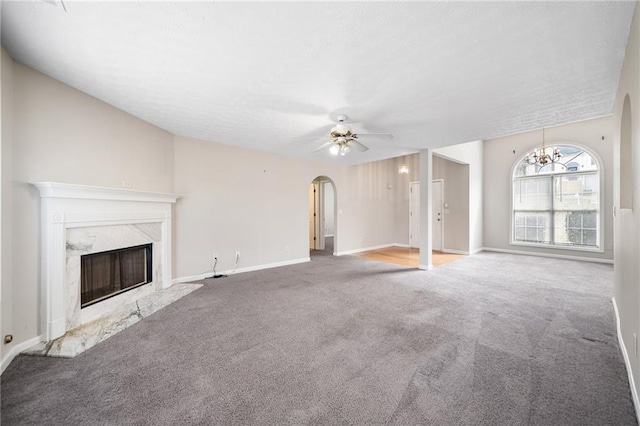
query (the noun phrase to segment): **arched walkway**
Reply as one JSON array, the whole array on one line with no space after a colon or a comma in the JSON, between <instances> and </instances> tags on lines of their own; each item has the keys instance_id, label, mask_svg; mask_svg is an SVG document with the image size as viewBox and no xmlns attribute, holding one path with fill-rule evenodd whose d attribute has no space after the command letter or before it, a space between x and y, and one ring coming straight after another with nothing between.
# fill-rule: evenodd
<instances>
[{"instance_id":1,"label":"arched walkway","mask_svg":"<svg viewBox=\"0 0 640 426\"><path fill-rule=\"evenodd\" d=\"M310 256L332 256L335 251L337 236L337 194L335 184L332 179L326 176L317 176L311 183L309 187L309 240Z\"/></svg>"}]
</instances>

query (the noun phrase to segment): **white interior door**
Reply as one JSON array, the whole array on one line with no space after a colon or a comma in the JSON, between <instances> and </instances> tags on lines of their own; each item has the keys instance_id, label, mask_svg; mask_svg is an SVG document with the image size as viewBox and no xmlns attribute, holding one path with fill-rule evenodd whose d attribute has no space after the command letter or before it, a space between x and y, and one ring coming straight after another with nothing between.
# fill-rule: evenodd
<instances>
[{"instance_id":1,"label":"white interior door","mask_svg":"<svg viewBox=\"0 0 640 426\"><path fill-rule=\"evenodd\" d=\"M432 243L432 249L440 251L443 249L443 224L444 220L443 211L443 181L439 179L432 182L432 203L433 209L432 220L433 224L432 229L433 234Z\"/></svg>"},{"instance_id":2,"label":"white interior door","mask_svg":"<svg viewBox=\"0 0 640 426\"><path fill-rule=\"evenodd\" d=\"M420 204L420 186L419 182L410 182L410 234L409 243L410 247L415 248L419 248L420 241L419 234L419 226Z\"/></svg>"}]
</instances>

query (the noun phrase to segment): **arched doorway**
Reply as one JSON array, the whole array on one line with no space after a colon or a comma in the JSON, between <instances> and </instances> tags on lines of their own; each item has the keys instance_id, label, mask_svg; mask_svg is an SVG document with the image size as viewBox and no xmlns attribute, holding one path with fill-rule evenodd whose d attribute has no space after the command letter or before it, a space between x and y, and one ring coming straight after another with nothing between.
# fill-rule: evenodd
<instances>
[{"instance_id":1,"label":"arched doorway","mask_svg":"<svg viewBox=\"0 0 640 426\"><path fill-rule=\"evenodd\" d=\"M337 194L335 184L331 179L325 176L317 176L311 183L309 187L309 201L308 205L309 217L309 243L310 255L333 255L335 251L337 236Z\"/></svg>"}]
</instances>

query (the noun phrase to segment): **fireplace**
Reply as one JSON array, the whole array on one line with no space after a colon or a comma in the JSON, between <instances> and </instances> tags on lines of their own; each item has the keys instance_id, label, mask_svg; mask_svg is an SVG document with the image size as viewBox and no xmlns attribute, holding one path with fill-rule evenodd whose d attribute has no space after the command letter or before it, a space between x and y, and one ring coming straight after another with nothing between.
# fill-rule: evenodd
<instances>
[{"instance_id":1,"label":"fireplace","mask_svg":"<svg viewBox=\"0 0 640 426\"><path fill-rule=\"evenodd\" d=\"M84 308L101 301L148 283L153 280L152 257L152 243L137 246L83 255L81 257L81 307Z\"/></svg>"},{"instance_id":2,"label":"fireplace","mask_svg":"<svg viewBox=\"0 0 640 426\"><path fill-rule=\"evenodd\" d=\"M74 357L198 288L201 284L171 284L172 205L177 201L178 195L117 188L98 187L52 182L35 182L41 197L41 281L40 344L30 350L30 354L66 357Z\"/></svg>"},{"instance_id":3,"label":"fireplace","mask_svg":"<svg viewBox=\"0 0 640 426\"><path fill-rule=\"evenodd\" d=\"M38 188L41 198L41 304L41 340L47 342L55 340L74 330L74 337L82 327L98 324L106 326L111 324L119 330L130 325L136 315L129 315L147 305L140 301L156 292L160 294L171 287L171 222L172 205L177 201L178 195L113 188L97 187L51 182L39 182L32 184ZM82 274L83 256L99 253L107 253L124 248L138 248L152 244L152 250L138 250L137 257L145 260L144 267L133 274L126 272L123 279L120 264L104 286L110 290L88 291L82 289L82 281L89 273ZM95 337L104 333L111 335L115 331L92 330L92 334L78 344L84 348L96 343ZM102 261L106 264L117 263L114 259ZM129 263L125 254L124 267Z\"/></svg>"}]
</instances>

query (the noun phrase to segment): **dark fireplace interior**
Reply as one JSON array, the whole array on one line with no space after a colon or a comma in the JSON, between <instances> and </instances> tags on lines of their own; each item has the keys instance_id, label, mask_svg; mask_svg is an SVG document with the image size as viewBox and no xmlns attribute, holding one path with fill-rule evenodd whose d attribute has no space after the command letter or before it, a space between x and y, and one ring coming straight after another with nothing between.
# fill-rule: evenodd
<instances>
[{"instance_id":1,"label":"dark fireplace interior","mask_svg":"<svg viewBox=\"0 0 640 426\"><path fill-rule=\"evenodd\" d=\"M152 281L152 244L144 245L85 255L81 256L81 307L85 307Z\"/></svg>"}]
</instances>

